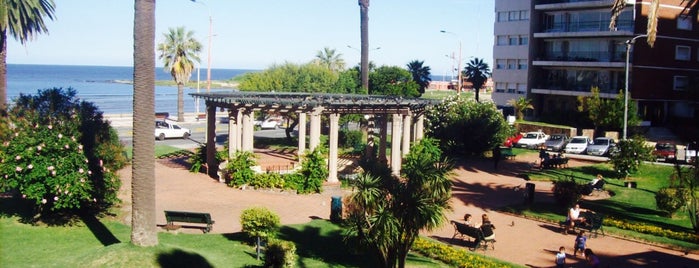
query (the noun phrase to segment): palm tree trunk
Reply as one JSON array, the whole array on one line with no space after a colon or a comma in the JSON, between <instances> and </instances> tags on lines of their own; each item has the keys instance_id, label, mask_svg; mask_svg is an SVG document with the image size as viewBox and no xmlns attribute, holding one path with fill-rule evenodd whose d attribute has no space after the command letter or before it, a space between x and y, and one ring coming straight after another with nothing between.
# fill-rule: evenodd
<instances>
[{"instance_id":1,"label":"palm tree trunk","mask_svg":"<svg viewBox=\"0 0 699 268\"><path fill-rule=\"evenodd\" d=\"M138 246L153 246L158 244L155 213L155 181L154 140L153 136L154 126L153 119L154 115L155 59L155 0L135 0L134 35L134 67L133 136L132 195L132 223L131 242Z\"/></svg>"},{"instance_id":2,"label":"palm tree trunk","mask_svg":"<svg viewBox=\"0 0 699 268\"><path fill-rule=\"evenodd\" d=\"M7 38L6 29L0 32L0 115L4 115L4 110L6 109L7 97L7 66L6 62L7 52Z\"/></svg>"},{"instance_id":3,"label":"palm tree trunk","mask_svg":"<svg viewBox=\"0 0 699 268\"><path fill-rule=\"evenodd\" d=\"M475 88L474 86L475 94L475 98L476 102L479 102L479 94L480 88Z\"/></svg>"},{"instance_id":4,"label":"palm tree trunk","mask_svg":"<svg viewBox=\"0 0 699 268\"><path fill-rule=\"evenodd\" d=\"M362 88L368 92L369 72L369 47L368 22L369 18L368 15L368 11L370 0L360 0L358 1L360 8L360 19L361 41L361 57L360 68L361 84Z\"/></svg>"},{"instance_id":5,"label":"palm tree trunk","mask_svg":"<svg viewBox=\"0 0 699 268\"><path fill-rule=\"evenodd\" d=\"M177 86L178 90L177 115L178 119L176 120L179 122L183 122L184 120L184 108L183 89L184 87L182 83L178 83Z\"/></svg>"}]
</instances>

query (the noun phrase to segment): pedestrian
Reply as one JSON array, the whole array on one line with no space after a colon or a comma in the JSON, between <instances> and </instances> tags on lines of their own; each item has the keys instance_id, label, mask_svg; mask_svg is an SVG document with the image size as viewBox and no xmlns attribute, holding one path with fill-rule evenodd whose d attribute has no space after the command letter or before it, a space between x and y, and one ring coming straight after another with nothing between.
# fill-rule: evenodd
<instances>
[{"instance_id":1,"label":"pedestrian","mask_svg":"<svg viewBox=\"0 0 699 268\"><path fill-rule=\"evenodd\" d=\"M501 153L500 148L496 146L492 151L492 155L494 163L494 169L497 170L498 168L498 164L501 158Z\"/></svg>"},{"instance_id":2,"label":"pedestrian","mask_svg":"<svg viewBox=\"0 0 699 268\"><path fill-rule=\"evenodd\" d=\"M587 238L585 235L585 231L581 229L575 239L574 246L574 255L575 257L579 249L580 253L581 251L582 257L585 257L586 242Z\"/></svg>"},{"instance_id":3,"label":"pedestrian","mask_svg":"<svg viewBox=\"0 0 699 268\"><path fill-rule=\"evenodd\" d=\"M540 164L544 163L543 162L547 157L547 151L543 148L541 148L539 152L539 153Z\"/></svg>"},{"instance_id":4,"label":"pedestrian","mask_svg":"<svg viewBox=\"0 0 699 268\"><path fill-rule=\"evenodd\" d=\"M590 266L590 267L595 268L599 267L600 263L600 261L596 254L589 248L586 248L584 252L586 260Z\"/></svg>"},{"instance_id":5,"label":"pedestrian","mask_svg":"<svg viewBox=\"0 0 699 268\"><path fill-rule=\"evenodd\" d=\"M566 254L565 251L565 247L561 246L555 256L555 263L557 268L563 268L565 265Z\"/></svg>"}]
</instances>

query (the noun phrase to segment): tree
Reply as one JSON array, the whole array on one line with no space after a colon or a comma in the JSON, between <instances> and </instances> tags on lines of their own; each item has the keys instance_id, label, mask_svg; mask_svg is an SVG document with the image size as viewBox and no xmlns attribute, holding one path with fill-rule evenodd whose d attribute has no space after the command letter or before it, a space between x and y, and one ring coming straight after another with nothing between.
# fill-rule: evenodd
<instances>
[{"instance_id":1,"label":"tree","mask_svg":"<svg viewBox=\"0 0 699 268\"><path fill-rule=\"evenodd\" d=\"M624 96L621 90L615 99L604 99L600 97L599 88L593 87L591 90L591 96L578 96L578 112L587 112L588 117L595 127L596 130L603 129L608 129L619 130L623 128L624 118ZM631 102L628 105L628 114L627 118L629 126L634 126L639 124L640 120L637 115L635 103Z\"/></svg>"},{"instance_id":2,"label":"tree","mask_svg":"<svg viewBox=\"0 0 699 268\"><path fill-rule=\"evenodd\" d=\"M163 62L164 66L164 70L170 73L177 84L178 92L178 98L177 111L178 121L184 121L184 107L183 90L189 79L194 68L194 62L200 62L198 54L201 50L201 44L192 36L195 34L191 31L186 31L184 27L170 28L168 33L162 34L165 40L159 44L157 49L160 53L159 57Z\"/></svg>"},{"instance_id":3,"label":"tree","mask_svg":"<svg viewBox=\"0 0 699 268\"><path fill-rule=\"evenodd\" d=\"M369 19L368 14L370 0L358 0L358 4L360 7L360 24L361 46L361 58L360 63L361 87L368 91L369 85L369 44L368 23Z\"/></svg>"},{"instance_id":4,"label":"tree","mask_svg":"<svg viewBox=\"0 0 699 268\"><path fill-rule=\"evenodd\" d=\"M533 110L534 106L532 105L531 100L523 97L521 97L517 99L512 99L507 102L509 104L513 107L518 120L522 120L524 116L524 111L528 110L529 109Z\"/></svg>"},{"instance_id":5,"label":"tree","mask_svg":"<svg viewBox=\"0 0 699 268\"><path fill-rule=\"evenodd\" d=\"M345 68L345 63L342 58L342 54L336 52L336 50L325 47L324 49L317 52L316 56L315 63L325 67L329 69L334 72L339 72Z\"/></svg>"},{"instance_id":6,"label":"tree","mask_svg":"<svg viewBox=\"0 0 699 268\"><path fill-rule=\"evenodd\" d=\"M28 41L32 40L37 34L49 33L44 21L44 17L54 20L54 4L53 0L0 0L0 98L0 114L4 113L7 101L7 61L7 41L8 33L23 45Z\"/></svg>"},{"instance_id":7,"label":"tree","mask_svg":"<svg viewBox=\"0 0 699 268\"><path fill-rule=\"evenodd\" d=\"M642 161L652 161L652 153L653 147L646 145L646 141L644 137L640 136L634 136L632 139L620 140L618 144L615 152L610 153L610 161L618 178L623 179L627 179L629 175L636 172Z\"/></svg>"},{"instance_id":8,"label":"tree","mask_svg":"<svg viewBox=\"0 0 699 268\"><path fill-rule=\"evenodd\" d=\"M482 60L484 59L474 58L467 64L463 71L463 75L467 77L467 81L471 82L475 91L475 98L476 102L479 102L479 94L480 90L490 76L491 72L488 64Z\"/></svg>"},{"instance_id":9,"label":"tree","mask_svg":"<svg viewBox=\"0 0 699 268\"><path fill-rule=\"evenodd\" d=\"M688 168L682 166L677 163L675 165L675 171L672 176L672 186L676 186L678 193L685 193L684 195L680 195L681 200L686 209L695 234L699 234L699 198L697 191L699 188L699 161L693 161L692 166Z\"/></svg>"},{"instance_id":10,"label":"tree","mask_svg":"<svg viewBox=\"0 0 699 268\"><path fill-rule=\"evenodd\" d=\"M132 175L132 219L131 242L138 246L153 246L158 244L156 225L155 196L155 163L154 159L155 149L153 134L154 127L153 118L154 113L155 67L155 5L155 0L135 0L134 27L134 74L133 85L134 89L133 116L133 154Z\"/></svg>"},{"instance_id":11,"label":"tree","mask_svg":"<svg viewBox=\"0 0 699 268\"><path fill-rule=\"evenodd\" d=\"M648 14L647 35L647 43L652 47L653 47L657 34L657 27L659 16L660 0L651 0L650 7ZM611 19L609 28L612 30L616 30L616 26L617 20L619 16L623 10L627 5L627 0L615 0L611 10ZM685 16L692 15L696 16L699 9L698 0L683 0L684 6L683 12Z\"/></svg>"},{"instance_id":12,"label":"tree","mask_svg":"<svg viewBox=\"0 0 699 268\"><path fill-rule=\"evenodd\" d=\"M264 238L274 237L277 231L280 221L279 216L268 209L261 207L254 207L243 210L240 217L241 227L242 225L242 231L247 233L251 236L256 238L256 252L257 258L259 261L260 253L261 239Z\"/></svg>"},{"instance_id":13,"label":"tree","mask_svg":"<svg viewBox=\"0 0 699 268\"><path fill-rule=\"evenodd\" d=\"M418 91L419 85L414 81L412 79L410 72L402 68L395 66L381 66L370 73L369 94L386 95L396 96L417 97L420 95Z\"/></svg>"},{"instance_id":14,"label":"tree","mask_svg":"<svg viewBox=\"0 0 699 268\"><path fill-rule=\"evenodd\" d=\"M414 60L407 64L408 69L411 74L413 79L419 86L418 90L420 94L424 94L425 90L429 85L431 81L430 72L430 66L423 66L424 61Z\"/></svg>"},{"instance_id":15,"label":"tree","mask_svg":"<svg viewBox=\"0 0 699 268\"><path fill-rule=\"evenodd\" d=\"M421 230L432 230L441 226L446 220L446 211L451 208L449 202L451 195L451 182L449 178L453 167L450 162L443 158L436 141L431 139L423 139L412 147L403 164L401 178L388 176L381 176L368 173L361 174L353 183L356 190L348 199L348 222L349 226L345 234L346 238L357 240L360 246L367 248L378 256L380 267L404 267L406 257L415 239Z\"/></svg>"}]
</instances>

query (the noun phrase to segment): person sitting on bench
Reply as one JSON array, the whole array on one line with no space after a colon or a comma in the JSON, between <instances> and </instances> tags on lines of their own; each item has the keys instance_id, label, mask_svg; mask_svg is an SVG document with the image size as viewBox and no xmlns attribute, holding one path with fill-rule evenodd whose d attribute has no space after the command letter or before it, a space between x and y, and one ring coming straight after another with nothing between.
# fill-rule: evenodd
<instances>
[{"instance_id":1,"label":"person sitting on bench","mask_svg":"<svg viewBox=\"0 0 699 268\"><path fill-rule=\"evenodd\" d=\"M493 230L497 228L491 223L487 214L483 214L482 217L482 223L479 227L483 235L482 239L479 237L475 240L474 244L475 246L473 247L477 247L481 241L482 240L492 240L495 239L495 235Z\"/></svg>"},{"instance_id":2,"label":"person sitting on bench","mask_svg":"<svg viewBox=\"0 0 699 268\"><path fill-rule=\"evenodd\" d=\"M591 194L594 190L600 191L602 190L605 183L603 176L601 174L597 174L596 178L589 182L586 186L587 190L586 192L587 194Z\"/></svg>"},{"instance_id":3,"label":"person sitting on bench","mask_svg":"<svg viewBox=\"0 0 699 268\"><path fill-rule=\"evenodd\" d=\"M473 227L474 225L471 221L472 215L467 213L467 214L464 215L464 223L468 226Z\"/></svg>"},{"instance_id":4,"label":"person sitting on bench","mask_svg":"<svg viewBox=\"0 0 699 268\"><path fill-rule=\"evenodd\" d=\"M576 223L580 224L584 224L586 221L586 219L580 215L580 212L586 211L590 211L589 210L580 208L580 205L576 203L573 207L571 207L569 211L566 219L566 223L565 227L563 231L563 234L568 234L568 233L570 229L574 229Z\"/></svg>"}]
</instances>

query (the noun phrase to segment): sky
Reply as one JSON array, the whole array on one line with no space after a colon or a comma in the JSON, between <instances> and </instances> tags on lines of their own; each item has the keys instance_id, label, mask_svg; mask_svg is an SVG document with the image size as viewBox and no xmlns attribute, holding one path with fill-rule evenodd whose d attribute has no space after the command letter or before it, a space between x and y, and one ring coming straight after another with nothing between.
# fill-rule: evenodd
<instances>
[{"instance_id":1,"label":"sky","mask_svg":"<svg viewBox=\"0 0 699 268\"><path fill-rule=\"evenodd\" d=\"M195 0L157 0L156 5L156 44L164 40L163 35L170 28L184 26L186 30L193 31L194 37L204 45L200 56L202 69L207 67L209 30L209 17L212 18L213 33L211 37L211 67L229 69L264 69L276 64L291 63L302 64L312 61L317 53L325 47L335 49L350 68L360 63L360 14L357 0ZM462 69L471 57L481 58L492 67L494 4L492 0L372 0L369 7L369 59L378 66L386 65L404 67L413 60L424 61L424 66L430 66L433 75L452 75L451 70L456 68L461 45ZM8 64L19 64L133 66L133 0L55 0L55 19L47 21L48 32L23 45L12 38L8 39ZM156 59L156 66L163 65Z\"/></svg>"}]
</instances>

